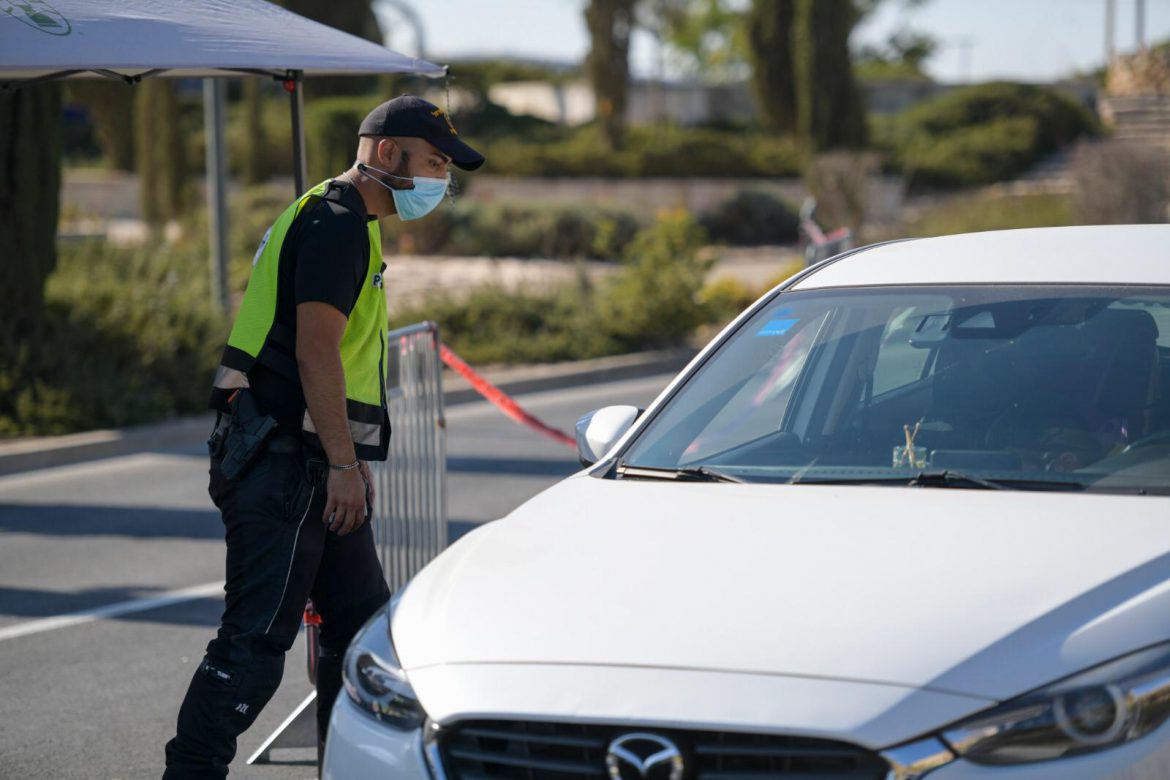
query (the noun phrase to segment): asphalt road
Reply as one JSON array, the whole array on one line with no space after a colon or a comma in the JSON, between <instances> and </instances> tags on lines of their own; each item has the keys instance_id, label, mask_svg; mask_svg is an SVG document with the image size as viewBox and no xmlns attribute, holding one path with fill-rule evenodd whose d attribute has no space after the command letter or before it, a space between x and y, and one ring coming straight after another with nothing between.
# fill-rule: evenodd
<instances>
[{"instance_id":1,"label":"asphalt road","mask_svg":"<svg viewBox=\"0 0 1170 780\"><path fill-rule=\"evenodd\" d=\"M161 776L163 743L172 735L176 713L190 676L217 624L221 601L217 587L223 576L222 525L206 494L206 458L197 446L114 458L0 478L0 778L125 780ZM574 451L510 422L484 402L449 408L449 506L452 536L499 517L576 468ZM313 752L285 751L280 764L246 767L244 761L310 690L303 668L304 644L300 639L289 655L283 685L251 730L241 737L232 777L263 779L316 777ZM579 414L610 403L647 404L670 379L669 375L520 396L524 406L553 425L569 430Z\"/></svg>"}]
</instances>

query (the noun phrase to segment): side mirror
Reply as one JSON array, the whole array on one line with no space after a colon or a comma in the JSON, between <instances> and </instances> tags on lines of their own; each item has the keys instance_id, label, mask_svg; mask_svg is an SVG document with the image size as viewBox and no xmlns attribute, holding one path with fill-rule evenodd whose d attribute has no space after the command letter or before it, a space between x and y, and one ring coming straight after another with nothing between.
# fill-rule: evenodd
<instances>
[{"instance_id":1,"label":"side mirror","mask_svg":"<svg viewBox=\"0 0 1170 780\"><path fill-rule=\"evenodd\" d=\"M593 411L580 418L575 425L576 438L579 460L583 466L589 466L599 461L630 428L643 411L637 407L625 405L616 405L601 408Z\"/></svg>"}]
</instances>

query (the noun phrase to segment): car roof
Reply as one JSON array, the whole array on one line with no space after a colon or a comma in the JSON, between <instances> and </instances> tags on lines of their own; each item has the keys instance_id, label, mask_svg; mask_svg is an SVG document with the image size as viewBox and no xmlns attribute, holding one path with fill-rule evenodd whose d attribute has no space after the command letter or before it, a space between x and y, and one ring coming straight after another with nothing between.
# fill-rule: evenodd
<instances>
[{"instance_id":1,"label":"car roof","mask_svg":"<svg viewBox=\"0 0 1170 780\"><path fill-rule=\"evenodd\" d=\"M1170 285L1170 225L1122 225L1025 229L984 232L890 242L863 249L826 262L797 281L791 290L839 287L918 284L1028 284L1076 284L1080 283Z\"/></svg>"}]
</instances>

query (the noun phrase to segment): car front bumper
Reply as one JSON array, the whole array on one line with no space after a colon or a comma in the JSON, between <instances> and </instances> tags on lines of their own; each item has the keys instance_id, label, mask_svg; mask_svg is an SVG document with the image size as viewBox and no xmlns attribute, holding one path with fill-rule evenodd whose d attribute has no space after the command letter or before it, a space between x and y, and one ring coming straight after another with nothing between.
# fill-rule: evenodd
<instances>
[{"instance_id":1,"label":"car front bumper","mask_svg":"<svg viewBox=\"0 0 1170 780\"><path fill-rule=\"evenodd\" d=\"M331 714L326 749L321 776L322 780L346 780L388 778L395 780L432 780L423 753L422 730L402 731L381 724L358 709L343 692L338 698Z\"/></svg>"},{"instance_id":2,"label":"car front bumper","mask_svg":"<svg viewBox=\"0 0 1170 780\"><path fill-rule=\"evenodd\" d=\"M389 780L458 780L454 778L434 778L425 756L422 729L403 731L379 723L361 711L345 694L339 696L332 712L322 775L322 780L353 780L357 778L385 778ZM1002 766L981 766L959 759L924 774L906 776L907 780L1163 780L1170 778L1170 722L1152 733L1127 745L1080 757L1024 765ZM571 715L533 710L526 716L518 712L496 715L510 719L549 719L572 721ZM659 719L652 725L661 728L700 729L710 725L680 719L668 724ZM448 712L443 719L447 724L462 720L460 713ZM750 732L759 728L759 724L744 725L740 730L726 722L725 728ZM904 780L892 770L887 780ZM628 723L639 719L628 714L623 720ZM839 733L834 737L850 741L847 734Z\"/></svg>"}]
</instances>

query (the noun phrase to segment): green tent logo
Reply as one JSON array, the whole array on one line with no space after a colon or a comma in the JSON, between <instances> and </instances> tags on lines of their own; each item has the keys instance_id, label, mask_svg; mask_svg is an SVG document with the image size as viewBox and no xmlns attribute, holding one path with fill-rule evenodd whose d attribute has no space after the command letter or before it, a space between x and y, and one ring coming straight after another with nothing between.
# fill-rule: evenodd
<instances>
[{"instance_id":1,"label":"green tent logo","mask_svg":"<svg viewBox=\"0 0 1170 780\"><path fill-rule=\"evenodd\" d=\"M71 28L69 21L45 0L0 0L0 13L5 13L11 17L45 33L61 36L70 34Z\"/></svg>"}]
</instances>

